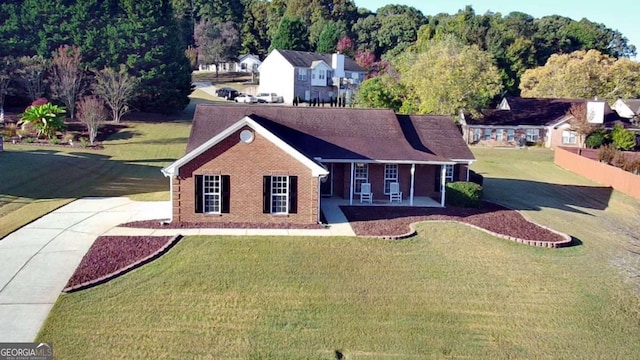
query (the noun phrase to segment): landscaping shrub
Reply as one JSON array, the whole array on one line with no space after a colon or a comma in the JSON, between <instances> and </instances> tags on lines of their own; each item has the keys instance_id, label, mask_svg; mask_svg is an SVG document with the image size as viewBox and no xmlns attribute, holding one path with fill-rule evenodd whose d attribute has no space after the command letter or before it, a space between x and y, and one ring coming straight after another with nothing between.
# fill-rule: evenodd
<instances>
[{"instance_id":1,"label":"landscaping shrub","mask_svg":"<svg viewBox=\"0 0 640 360\"><path fill-rule=\"evenodd\" d=\"M464 207L479 207L483 192L482 186L472 182L464 182L451 182L446 185L446 202L448 205Z\"/></svg>"},{"instance_id":2,"label":"landscaping shrub","mask_svg":"<svg viewBox=\"0 0 640 360\"><path fill-rule=\"evenodd\" d=\"M611 132L611 138L613 142L618 150L622 150L624 151L633 149L636 145L636 139L635 134L631 131L624 128L620 125L616 124Z\"/></svg>"},{"instance_id":3,"label":"landscaping shrub","mask_svg":"<svg viewBox=\"0 0 640 360\"><path fill-rule=\"evenodd\" d=\"M638 158L632 161L628 161L625 165L624 170L632 173L636 175L640 175L640 158Z\"/></svg>"},{"instance_id":4,"label":"landscaping shrub","mask_svg":"<svg viewBox=\"0 0 640 360\"><path fill-rule=\"evenodd\" d=\"M595 149L600 147L606 143L607 139L605 134L601 131L596 131L587 137L585 141L585 146L589 148Z\"/></svg>"},{"instance_id":5,"label":"landscaping shrub","mask_svg":"<svg viewBox=\"0 0 640 360\"><path fill-rule=\"evenodd\" d=\"M624 169L627 165L627 160L625 155L623 152L617 151L615 155L611 164L616 167Z\"/></svg>"},{"instance_id":6,"label":"landscaping shrub","mask_svg":"<svg viewBox=\"0 0 640 360\"><path fill-rule=\"evenodd\" d=\"M614 158L618 152L614 147L607 145L603 145L605 146L600 147L598 154L598 158L600 162L608 163L612 163Z\"/></svg>"}]
</instances>

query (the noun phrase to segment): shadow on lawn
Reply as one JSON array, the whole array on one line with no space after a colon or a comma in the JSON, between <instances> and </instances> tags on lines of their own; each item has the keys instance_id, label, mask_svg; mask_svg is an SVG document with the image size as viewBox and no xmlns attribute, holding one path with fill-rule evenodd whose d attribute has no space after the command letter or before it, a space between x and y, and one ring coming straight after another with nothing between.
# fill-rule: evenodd
<instances>
[{"instance_id":1,"label":"shadow on lawn","mask_svg":"<svg viewBox=\"0 0 640 360\"><path fill-rule=\"evenodd\" d=\"M88 196L126 196L134 194L157 192L168 190L168 181L162 175L159 167L135 164L128 162L113 160L108 156L100 153L82 152L65 153L52 150L33 150L31 151L7 151L0 154L0 161L2 165L2 174L0 174L0 194L4 195L35 199L73 198Z\"/></svg>"},{"instance_id":2,"label":"shadow on lawn","mask_svg":"<svg viewBox=\"0 0 640 360\"><path fill-rule=\"evenodd\" d=\"M604 210L608 207L613 189L609 187L597 186L586 186L557 184L526 180L497 178L484 178L485 200L496 202L517 210L529 210L538 211L544 208L551 208L569 212L591 215L587 210Z\"/></svg>"}]
</instances>

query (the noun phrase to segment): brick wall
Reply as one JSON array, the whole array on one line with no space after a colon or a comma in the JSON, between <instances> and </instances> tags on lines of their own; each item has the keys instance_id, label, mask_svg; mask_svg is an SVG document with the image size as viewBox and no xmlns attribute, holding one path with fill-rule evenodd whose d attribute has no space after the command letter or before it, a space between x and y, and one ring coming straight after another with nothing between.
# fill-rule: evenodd
<instances>
[{"instance_id":1,"label":"brick wall","mask_svg":"<svg viewBox=\"0 0 640 360\"><path fill-rule=\"evenodd\" d=\"M613 187L615 189L640 200L640 176L623 170L614 166L584 157L563 148L556 148L554 156L554 161L556 165L599 183L604 185Z\"/></svg>"},{"instance_id":2,"label":"brick wall","mask_svg":"<svg viewBox=\"0 0 640 360\"><path fill-rule=\"evenodd\" d=\"M253 142L247 145L238 140L241 129L181 168L179 176L174 179L174 204L173 213L175 222L234 222L311 224L317 222L318 192L318 179L311 176L311 170L297 160L257 133ZM279 215L263 214L263 177L267 175L279 175L298 176L298 199L297 214ZM195 212L195 175L230 175L230 214L204 214Z\"/></svg>"}]
</instances>

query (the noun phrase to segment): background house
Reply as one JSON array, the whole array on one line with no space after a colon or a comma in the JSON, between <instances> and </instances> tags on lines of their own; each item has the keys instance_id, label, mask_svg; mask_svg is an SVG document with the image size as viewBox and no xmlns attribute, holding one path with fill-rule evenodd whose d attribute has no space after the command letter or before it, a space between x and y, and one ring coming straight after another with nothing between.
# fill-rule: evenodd
<instances>
[{"instance_id":1,"label":"background house","mask_svg":"<svg viewBox=\"0 0 640 360\"><path fill-rule=\"evenodd\" d=\"M230 72L253 73L257 73L260 65L262 63L257 55L248 54L240 56L236 61L225 62L220 64L219 72ZM199 71L207 71L216 72L216 64L199 64Z\"/></svg>"},{"instance_id":2,"label":"background house","mask_svg":"<svg viewBox=\"0 0 640 360\"><path fill-rule=\"evenodd\" d=\"M420 205L443 206L447 182L469 178L469 166L474 158L452 119L446 116L428 116L396 115L392 110L266 106L197 105L186 155L161 171L170 178L173 207L173 222L236 222L312 224L318 222L322 197L340 198L347 204L359 203L365 184L369 184L373 203L385 205L391 201L391 187L395 182L402 193L400 200L408 206Z\"/></svg>"},{"instance_id":3,"label":"background house","mask_svg":"<svg viewBox=\"0 0 640 360\"><path fill-rule=\"evenodd\" d=\"M610 107L614 110L622 117L634 122L638 121L640 117L640 99L619 99Z\"/></svg>"},{"instance_id":4,"label":"background house","mask_svg":"<svg viewBox=\"0 0 640 360\"><path fill-rule=\"evenodd\" d=\"M532 98L505 97L495 109L481 110L481 116L475 117L462 114L460 121L462 126L464 139L469 144L477 144L489 146L522 146L526 144L541 144L552 149L558 146L576 147L580 146L577 132L571 130L570 121L573 117L567 114L573 104L585 104L591 117L590 122L601 124L605 128L612 128L615 123L629 124L622 118L604 101L580 99Z\"/></svg>"},{"instance_id":5,"label":"background house","mask_svg":"<svg viewBox=\"0 0 640 360\"><path fill-rule=\"evenodd\" d=\"M353 92L364 79L366 71L356 64L354 60L342 54L322 54L307 52L275 49L267 57L259 68L260 76L259 92L268 93L275 93L283 97L284 103L292 103L296 96L302 101L310 101L314 100L327 102L331 99L343 95L348 103L352 96Z\"/></svg>"}]
</instances>

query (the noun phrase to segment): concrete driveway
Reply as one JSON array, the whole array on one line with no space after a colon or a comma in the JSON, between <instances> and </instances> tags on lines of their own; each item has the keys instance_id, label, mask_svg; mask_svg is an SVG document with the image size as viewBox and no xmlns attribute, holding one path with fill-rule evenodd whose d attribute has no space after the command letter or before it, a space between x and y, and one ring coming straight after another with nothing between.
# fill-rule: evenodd
<instances>
[{"instance_id":1,"label":"concrete driveway","mask_svg":"<svg viewBox=\"0 0 640 360\"><path fill-rule=\"evenodd\" d=\"M119 224L130 221L169 218L170 212L170 202L137 202L124 198L83 198L60 208L8 235L0 241L0 342L29 342L33 341L65 285L96 238Z\"/></svg>"}]
</instances>

